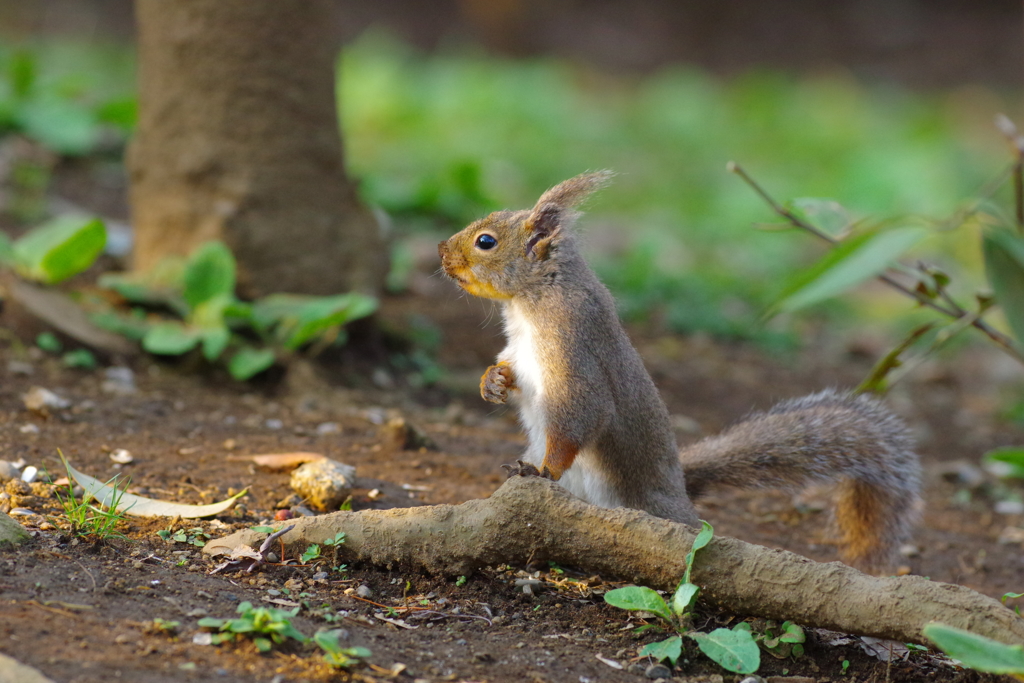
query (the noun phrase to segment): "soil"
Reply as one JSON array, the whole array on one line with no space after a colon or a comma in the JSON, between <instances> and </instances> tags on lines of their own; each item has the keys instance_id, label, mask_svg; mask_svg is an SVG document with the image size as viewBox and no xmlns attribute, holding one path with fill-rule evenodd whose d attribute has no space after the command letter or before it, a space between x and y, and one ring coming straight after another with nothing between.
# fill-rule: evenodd
<instances>
[{"instance_id":1,"label":"soil","mask_svg":"<svg viewBox=\"0 0 1024 683\"><path fill-rule=\"evenodd\" d=\"M660 636L632 633L639 621L603 603L601 594L614 584L567 568L499 566L462 580L356 565L338 573L332 557L305 567L271 566L252 574L210 573L213 566L194 546L162 540L158 530L202 528L211 538L273 519L277 505L291 494L288 473L264 471L231 456L302 451L318 452L357 467L360 478L352 508L459 502L489 495L504 479L500 465L515 460L524 442L510 410L493 410L474 395L477 378L502 343L492 310L423 275L415 293L385 300L382 322L393 330L430 319L442 336L437 359L445 370L439 387L415 388L390 365L356 354L329 364L298 361L286 372L257 384L235 384L215 370L133 359L134 393L111 393L103 370L72 370L9 336L0 351L0 456L62 474L58 449L79 469L101 479L128 474L133 492L178 502L209 503L248 488L237 507L209 521L128 518L119 528L126 538L100 541L70 534L56 499L42 486L31 506L40 517L18 517L36 536L26 547L0 552L0 650L58 681L259 681L338 680L637 681L651 662L636 657L637 649ZM973 588L994 597L1023 588L1024 515L995 512L996 503L1019 501L1023 488L999 482L975 467L980 453L992 447L1021 442L1024 433L996 417L1021 375L997 354L981 348L959 358L954 367L935 365L894 389L889 400L917 432L926 473L923 519L901 570ZM850 386L867 370L866 341L818 346L783 358L749 347L634 328L633 334L686 442L717 431L749 410L830 385ZM793 496L760 490L701 500L700 511L718 533L797 552L820 561L835 561L836 551L827 532L827 491ZM212 645L194 644L200 616L227 617L246 599L259 606L303 606L293 623L308 636L323 627L342 628L344 643L369 648L373 656L349 673L329 669L313 646L292 642L261 655L250 641ZM912 680L984 680L920 651L888 664L864 653L859 638L831 646L837 635L811 630L803 657L781 660L765 655L760 674L826 681ZM400 450L381 424L400 415L434 440L439 450ZM674 675L681 680L739 680L691 648ZM26 409L22 396L33 386L44 386L72 403L44 414ZM745 617L704 612L697 626L709 628ZM181 622L175 636L152 629L153 619ZM544 583L529 596L515 581L535 576ZM109 455L126 448L135 460L118 467ZM623 664L618 671L598 657Z\"/></svg>"}]
</instances>

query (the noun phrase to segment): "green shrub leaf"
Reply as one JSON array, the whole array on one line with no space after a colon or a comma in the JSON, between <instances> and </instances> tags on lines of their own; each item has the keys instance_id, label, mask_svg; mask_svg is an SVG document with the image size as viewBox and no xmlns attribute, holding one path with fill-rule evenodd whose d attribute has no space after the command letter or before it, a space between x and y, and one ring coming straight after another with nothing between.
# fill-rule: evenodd
<instances>
[{"instance_id":1,"label":"green shrub leaf","mask_svg":"<svg viewBox=\"0 0 1024 683\"><path fill-rule=\"evenodd\" d=\"M994 640L937 622L931 622L922 629L923 634L949 656L960 661L967 667L983 672L999 674L1024 674L1024 645L1005 645Z\"/></svg>"},{"instance_id":2,"label":"green shrub leaf","mask_svg":"<svg viewBox=\"0 0 1024 683\"><path fill-rule=\"evenodd\" d=\"M708 633L693 632L688 635L695 640L703 653L727 670L737 673L745 674L754 673L760 666L760 651L750 631L745 629L733 629L720 628Z\"/></svg>"},{"instance_id":3,"label":"green shrub leaf","mask_svg":"<svg viewBox=\"0 0 1024 683\"><path fill-rule=\"evenodd\" d=\"M1024 345L1024 238L1008 230L991 230L983 237L983 252L987 277L1017 342Z\"/></svg>"},{"instance_id":4,"label":"green shrub leaf","mask_svg":"<svg viewBox=\"0 0 1024 683\"><path fill-rule=\"evenodd\" d=\"M772 312L793 311L835 296L883 272L902 254L927 236L927 230L920 227L902 227L888 230L865 232L841 243L810 269L798 276L786 290L781 298L772 308Z\"/></svg>"},{"instance_id":5,"label":"green shrub leaf","mask_svg":"<svg viewBox=\"0 0 1024 683\"><path fill-rule=\"evenodd\" d=\"M678 587L673 596L672 603L672 608L676 615L681 615L689 611L700 589L695 584L689 583L681 583Z\"/></svg>"},{"instance_id":6,"label":"green shrub leaf","mask_svg":"<svg viewBox=\"0 0 1024 683\"><path fill-rule=\"evenodd\" d=\"M608 591L604 597L605 601L612 606L627 610L651 612L671 622L671 614L665 600L655 591L649 588L640 586L629 586Z\"/></svg>"},{"instance_id":7,"label":"green shrub leaf","mask_svg":"<svg viewBox=\"0 0 1024 683\"><path fill-rule=\"evenodd\" d=\"M803 220L833 237L840 237L844 230L853 223L853 218L847 209L835 200L818 198L795 198L786 204L788 209Z\"/></svg>"},{"instance_id":8,"label":"green shrub leaf","mask_svg":"<svg viewBox=\"0 0 1024 683\"><path fill-rule=\"evenodd\" d=\"M236 278L236 263L234 257L226 245L218 241L212 241L203 244L190 256L185 266L184 279L184 298L187 304L194 309L200 304L219 296L229 296L234 294Z\"/></svg>"},{"instance_id":9,"label":"green shrub leaf","mask_svg":"<svg viewBox=\"0 0 1024 683\"><path fill-rule=\"evenodd\" d=\"M273 365L276 359L274 351L270 349L259 349L251 347L244 347L233 355L228 365L229 372L233 378L239 381L244 381L269 368Z\"/></svg>"},{"instance_id":10,"label":"green shrub leaf","mask_svg":"<svg viewBox=\"0 0 1024 683\"><path fill-rule=\"evenodd\" d=\"M14 243L13 248L15 263L20 274L26 278L48 284L55 284L87 269L103 251L106 243L106 232L103 222L97 218L85 218L78 216L60 216L30 231Z\"/></svg>"},{"instance_id":11,"label":"green shrub leaf","mask_svg":"<svg viewBox=\"0 0 1024 683\"><path fill-rule=\"evenodd\" d=\"M649 656L660 662L667 659L674 667L682 653L682 638L679 636L673 636L665 640L645 645L639 652L639 656Z\"/></svg>"},{"instance_id":12,"label":"green shrub leaf","mask_svg":"<svg viewBox=\"0 0 1024 683\"><path fill-rule=\"evenodd\" d=\"M188 328L179 322L165 321L156 324L149 328L142 340L142 345L146 352L163 355L180 355L186 353L196 346L200 339L200 333L196 330Z\"/></svg>"},{"instance_id":13,"label":"green shrub leaf","mask_svg":"<svg viewBox=\"0 0 1024 683\"><path fill-rule=\"evenodd\" d=\"M702 526L701 530L695 538L690 550L685 557L685 563L686 567L683 579L681 583L689 583L696 552L708 545L713 537L713 527L708 522L701 520Z\"/></svg>"},{"instance_id":14,"label":"green shrub leaf","mask_svg":"<svg viewBox=\"0 0 1024 683\"><path fill-rule=\"evenodd\" d=\"M1014 446L1007 446L994 449L989 451L984 454L983 459L986 462L994 462L1005 463L1008 470L1003 476L1007 476L1017 478L1024 478L1024 447Z\"/></svg>"}]
</instances>

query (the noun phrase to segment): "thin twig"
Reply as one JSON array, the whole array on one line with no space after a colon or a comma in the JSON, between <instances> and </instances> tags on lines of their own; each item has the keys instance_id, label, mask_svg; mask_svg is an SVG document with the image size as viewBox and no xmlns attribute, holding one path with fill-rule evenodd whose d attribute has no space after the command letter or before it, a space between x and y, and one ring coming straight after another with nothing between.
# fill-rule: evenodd
<instances>
[{"instance_id":1,"label":"thin twig","mask_svg":"<svg viewBox=\"0 0 1024 683\"><path fill-rule=\"evenodd\" d=\"M740 166L734 162L729 162L726 169L737 175L753 189L775 212L793 225L810 233L834 245L840 243L837 239L804 220L780 204L770 195ZM955 302L941 286L939 293L947 305L943 305L927 295L905 285L886 273L877 276L881 281L924 306L953 319L960 319L972 314ZM1011 338L992 327L978 316L970 324L982 332L1007 353L1024 365L1024 356L1015 346Z\"/></svg>"}]
</instances>

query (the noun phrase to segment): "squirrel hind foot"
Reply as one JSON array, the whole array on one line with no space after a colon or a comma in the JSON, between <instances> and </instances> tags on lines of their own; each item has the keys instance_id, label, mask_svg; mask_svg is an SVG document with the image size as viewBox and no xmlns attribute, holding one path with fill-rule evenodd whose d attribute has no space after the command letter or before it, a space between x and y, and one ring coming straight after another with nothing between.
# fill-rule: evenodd
<instances>
[{"instance_id":1,"label":"squirrel hind foot","mask_svg":"<svg viewBox=\"0 0 1024 683\"><path fill-rule=\"evenodd\" d=\"M507 478L511 478L515 476L533 476L544 477L545 475L535 465L518 459L515 464L504 464L500 466L507 471Z\"/></svg>"}]
</instances>

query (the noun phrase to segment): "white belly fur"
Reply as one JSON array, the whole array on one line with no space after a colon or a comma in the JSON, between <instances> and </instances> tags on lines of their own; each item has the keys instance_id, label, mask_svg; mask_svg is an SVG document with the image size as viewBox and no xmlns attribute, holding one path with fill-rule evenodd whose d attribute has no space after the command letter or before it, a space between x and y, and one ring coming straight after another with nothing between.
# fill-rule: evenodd
<instances>
[{"instance_id":1,"label":"white belly fur","mask_svg":"<svg viewBox=\"0 0 1024 683\"><path fill-rule=\"evenodd\" d=\"M511 365L516 385L519 390L518 405L520 419L527 434L528 445L522 459L540 468L546 451L547 428L543 405L545 393L543 369L537 351L537 330L513 300L504 307L505 332L508 342L505 348L499 355L498 360L507 362ZM577 456L572 467L564 473L558 483L578 497L592 504L607 508L620 507L622 502L609 485L596 463L593 455L584 448Z\"/></svg>"}]
</instances>

